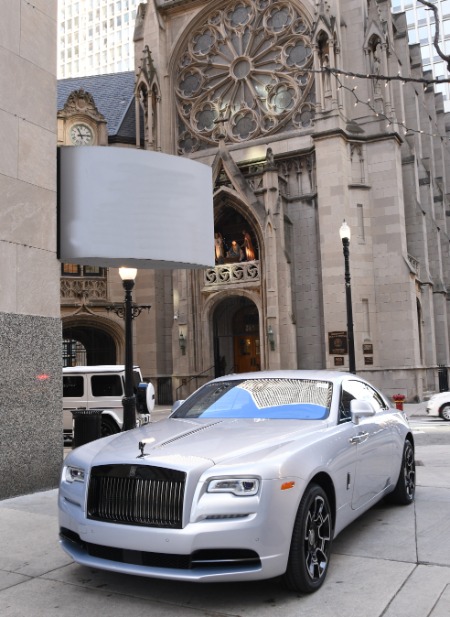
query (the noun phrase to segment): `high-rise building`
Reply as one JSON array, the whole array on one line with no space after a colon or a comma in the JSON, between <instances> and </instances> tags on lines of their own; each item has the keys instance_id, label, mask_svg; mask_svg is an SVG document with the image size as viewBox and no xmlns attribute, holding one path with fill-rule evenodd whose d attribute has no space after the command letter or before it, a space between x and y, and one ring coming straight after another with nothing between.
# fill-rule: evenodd
<instances>
[{"instance_id":1,"label":"high-rise building","mask_svg":"<svg viewBox=\"0 0 450 617\"><path fill-rule=\"evenodd\" d=\"M58 78L63 78L120 72L134 69L134 55L133 36L137 6L141 0L58 0Z\"/></svg>"},{"instance_id":2,"label":"high-rise building","mask_svg":"<svg viewBox=\"0 0 450 617\"><path fill-rule=\"evenodd\" d=\"M424 72L431 71L434 79L450 77L444 61L438 54L433 45L435 33L435 12L423 5L417 0L392 0L392 10L396 12L405 11L408 27L408 38L410 44L420 44ZM432 0L438 9L440 34L439 39L439 45L444 54L450 54L450 0ZM441 84L435 84L434 91L443 93L445 111L450 111L450 84L446 82Z\"/></svg>"}]
</instances>

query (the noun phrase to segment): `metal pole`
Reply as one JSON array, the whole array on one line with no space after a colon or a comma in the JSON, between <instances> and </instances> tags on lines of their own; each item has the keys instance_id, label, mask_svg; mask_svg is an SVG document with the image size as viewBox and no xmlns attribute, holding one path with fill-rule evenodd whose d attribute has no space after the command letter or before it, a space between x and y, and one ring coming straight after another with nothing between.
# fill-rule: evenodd
<instances>
[{"instance_id":1,"label":"metal pole","mask_svg":"<svg viewBox=\"0 0 450 617\"><path fill-rule=\"evenodd\" d=\"M345 276L346 298L347 320L347 332L349 352L349 372L356 373L355 362L354 330L352 308L351 285L351 281L349 263L349 245L350 243L349 238L342 238L343 250L345 265Z\"/></svg>"},{"instance_id":2,"label":"metal pole","mask_svg":"<svg viewBox=\"0 0 450 617\"><path fill-rule=\"evenodd\" d=\"M125 395L122 400L124 416L123 430L129 430L136 427L136 411L133 374L133 352L132 329L132 290L134 286L134 280L123 280L123 285L125 292Z\"/></svg>"}]
</instances>

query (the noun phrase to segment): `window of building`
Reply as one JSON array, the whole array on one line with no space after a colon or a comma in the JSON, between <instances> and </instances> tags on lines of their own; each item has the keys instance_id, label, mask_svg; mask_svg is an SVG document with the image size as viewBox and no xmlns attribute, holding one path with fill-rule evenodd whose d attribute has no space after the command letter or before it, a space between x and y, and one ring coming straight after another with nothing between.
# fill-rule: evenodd
<instances>
[{"instance_id":1,"label":"window of building","mask_svg":"<svg viewBox=\"0 0 450 617\"><path fill-rule=\"evenodd\" d=\"M435 77L439 77L444 76L447 72L446 68L443 62L439 62L434 65L434 73Z\"/></svg>"},{"instance_id":2,"label":"window of building","mask_svg":"<svg viewBox=\"0 0 450 617\"><path fill-rule=\"evenodd\" d=\"M64 276L80 276L81 274L81 266L74 264L63 263L62 265L61 263L61 274Z\"/></svg>"},{"instance_id":3,"label":"window of building","mask_svg":"<svg viewBox=\"0 0 450 617\"><path fill-rule=\"evenodd\" d=\"M407 23L409 25L415 24L415 16L413 10L409 10L405 12Z\"/></svg>"},{"instance_id":4,"label":"window of building","mask_svg":"<svg viewBox=\"0 0 450 617\"><path fill-rule=\"evenodd\" d=\"M426 26L421 26L418 30L418 34L420 43L427 43L429 40L428 31L428 27Z\"/></svg>"},{"instance_id":5,"label":"window of building","mask_svg":"<svg viewBox=\"0 0 450 617\"><path fill-rule=\"evenodd\" d=\"M411 28L409 29L408 30L408 39L410 44L416 44L418 41L418 37L417 32L415 28Z\"/></svg>"},{"instance_id":6,"label":"window of building","mask_svg":"<svg viewBox=\"0 0 450 617\"><path fill-rule=\"evenodd\" d=\"M82 266L78 264L64 263L61 266L61 276L75 276L96 277L100 277L104 278L106 275L106 268L93 266Z\"/></svg>"},{"instance_id":7,"label":"window of building","mask_svg":"<svg viewBox=\"0 0 450 617\"><path fill-rule=\"evenodd\" d=\"M364 219L364 215L363 204L357 204L357 237L360 242L364 242L365 240Z\"/></svg>"},{"instance_id":8,"label":"window of building","mask_svg":"<svg viewBox=\"0 0 450 617\"><path fill-rule=\"evenodd\" d=\"M427 14L424 7L418 7L416 11L416 16L419 23L426 23L426 20Z\"/></svg>"}]
</instances>

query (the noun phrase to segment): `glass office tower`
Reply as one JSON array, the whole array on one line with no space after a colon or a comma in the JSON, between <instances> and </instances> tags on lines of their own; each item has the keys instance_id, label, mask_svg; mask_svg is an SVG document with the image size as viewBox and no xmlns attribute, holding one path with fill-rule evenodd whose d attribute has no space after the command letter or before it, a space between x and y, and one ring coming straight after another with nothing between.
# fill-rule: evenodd
<instances>
[{"instance_id":1,"label":"glass office tower","mask_svg":"<svg viewBox=\"0 0 450 617\"><path fill-rule=\"evenodd\" d=\"M133 39L135 20L137 7L141 0L58 0L58 79L74 77L134 70L134 52Z\"/></svg>"},{"instance_id":2,"label":"glass office tower","mask_svg":"<svg viewBox=\"0 0 450 617\"><path fill-rule=\"evenodd\" d=\"M435 19L434 12L423 5L417 0L392 0L392 8L393 12L405 11L407 20L409 40L410 44L420 43L424 69L432 72L434 78L449 78L450 76L445 63L437 53L433 46L433 42L435 31ZM438 9L440 25L440 37L439 41L440 47L444 54L450 54L450 0L432 0ZM435 84L435 91L443 93L445 111L450 111L450 83Z\"/></svg>"}]
</instances>

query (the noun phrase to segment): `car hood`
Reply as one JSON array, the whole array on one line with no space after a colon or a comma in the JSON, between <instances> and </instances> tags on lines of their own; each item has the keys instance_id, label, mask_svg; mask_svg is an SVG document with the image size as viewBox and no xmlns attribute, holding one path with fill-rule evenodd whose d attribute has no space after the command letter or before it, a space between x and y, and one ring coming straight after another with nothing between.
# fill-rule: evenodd
<instances>
[{"instance_id":1,"label":"car hood","mask_svg":"<svg viewBox=\"0 0 450 617\"><path fill-rule=\"evenodd\" d=\"M258 461L285 446L291 441L306 438L309 442L311 435L327 427L327 421L239 419L180 419L170 418L102 440L84 446L86 455L91 450L92 456L91 465L98 465L128 463L141 461L146 464L173 466L187 470L194 467L207 467L225 462L232 463Z\"/></svg>"}]
</instances>

